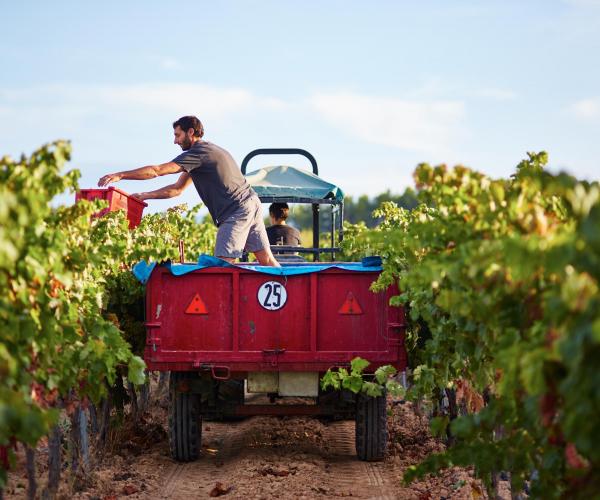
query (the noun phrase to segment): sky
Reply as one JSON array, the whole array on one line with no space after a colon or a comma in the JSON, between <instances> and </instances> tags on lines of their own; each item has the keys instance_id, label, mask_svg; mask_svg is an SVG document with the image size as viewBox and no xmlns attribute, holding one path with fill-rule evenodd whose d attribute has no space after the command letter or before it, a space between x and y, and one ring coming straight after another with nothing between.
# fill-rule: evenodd
<instances>
[{"instance_id":1,"label":"sky","mask_svg":"<svg viewBox=\"0 0 600 500\"><path fill-rule=\"evenodd\" d=\"M169 161L181 152L173 142L172 122L184 114L195 114L203 121L207 139L229 150L238 163L254 148L290 147L307 149L316 157L323 178L340 186L348 195L375 195L388 189L397 194L413 184L412 173L419 162L466 165L494 177L507 177L528 151L548 151L551 171L565 170L583 179L600 179L600 0L404 1L303 0L190 2L142 1L0 1L0 156L28 154L43 144L58 139L71 139L74 154L68 167L82 170L81 187L95 187L100 175ZM147 181L123 181L116 186L130 192L151 190L177 180L173 176ZM248 170L279 164L309 167L301 157L255 157ZM149 212L156 212L181 202L198 203L198 193L191 187L176 200L150 201Z\"/></svg>"}]
</instances>

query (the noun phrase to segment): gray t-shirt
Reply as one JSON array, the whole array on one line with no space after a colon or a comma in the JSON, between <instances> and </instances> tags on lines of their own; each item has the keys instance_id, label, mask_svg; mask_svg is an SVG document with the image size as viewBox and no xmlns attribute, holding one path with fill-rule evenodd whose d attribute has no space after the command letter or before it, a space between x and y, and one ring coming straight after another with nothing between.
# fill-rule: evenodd
<instances>
[{"instance_id":1,"label":"gray t-shirt","mask_svg":"<svg viewBox=\"0 0 600 500\"><path fill-rule=\"evenodd\" d=\"M227 151L220 147L207 141L200 140L194 143L190 149L177 156L173 161L189 173L202 200L208 209L214 221L218 225L241 206L243 202L256 195L243 175L235 161Z\"/></svg>"}]
</instances>

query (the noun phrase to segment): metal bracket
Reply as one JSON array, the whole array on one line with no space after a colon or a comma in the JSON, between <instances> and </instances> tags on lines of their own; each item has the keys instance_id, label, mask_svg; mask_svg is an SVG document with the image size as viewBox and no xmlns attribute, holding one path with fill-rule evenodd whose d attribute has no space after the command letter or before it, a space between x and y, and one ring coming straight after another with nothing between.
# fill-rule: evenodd
<instances>
[{"instance_id":1,"label":"metal bracket","mask_svg":"<svg viewBox=\"0 0 600 500\"><path fill-rule=\"evenodd\" d=\"M230 377L230 368L227 366L212 366L211 369L211 374L214 379L219 380L228 380ZM217 375L217 370L223 370L226 374L222 376Z\"/></svg>"},{"instance_id":2,"label":"metal bracket","mask_svg":"<svg viewBox=\"0 0 600 500\"><path fill-rule=\"evenodd\" d=\"M274 348L276 349L263 349L262 352L267 355L277 355L285 353L286 349L284 347L283 349L279 348Z\"/></svg>"}]
</instances>

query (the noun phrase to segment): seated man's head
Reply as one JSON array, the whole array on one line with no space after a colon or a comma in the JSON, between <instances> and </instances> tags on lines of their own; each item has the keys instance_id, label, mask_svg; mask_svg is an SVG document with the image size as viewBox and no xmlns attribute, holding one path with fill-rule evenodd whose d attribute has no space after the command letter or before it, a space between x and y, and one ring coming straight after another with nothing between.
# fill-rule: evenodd
<instances>
[{"instance_id":1,"label":"seated man's head","mask_svg":"<svg viewBox=\"0 0 600 500\"><path fill-rule=\"evenodd\" d=\"M286 219L288 218L289 212L289 207L287 203L272 203L269 208L269 212L272 224L285 224Z\"/></svg>"}]
</instances>

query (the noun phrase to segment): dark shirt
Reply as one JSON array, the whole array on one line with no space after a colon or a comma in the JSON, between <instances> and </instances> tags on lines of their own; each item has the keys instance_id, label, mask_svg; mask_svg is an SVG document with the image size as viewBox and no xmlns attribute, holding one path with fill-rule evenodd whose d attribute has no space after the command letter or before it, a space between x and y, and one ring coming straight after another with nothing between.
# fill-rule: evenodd
<instances>
[{"instance_id":1,"label":"dark shirt","mask_svg":"<svg viewBox=\"0 0 600 500\"><path fill-rule=\"evenodd\" d=\"M240 207L243 202L256 195L243 175L232 156L224 149L210 142L201 140L194 143L190 149L177 156L173 161L189 173L200 196L216 224L218 225Z\"/></svg>"},{"instance_id":2,"label":"dark shirt","mask_svg":"<svg viewBox=\"0 0 600 500\"><path fill-rule=\"evenodd\" d=\"M301 246L300 238L300 234L298 230L288 225L273 225L267 228L267 233L269 241L271 245Z\"/></svg>"}]
</instances>

